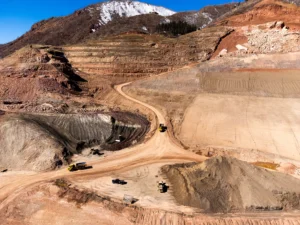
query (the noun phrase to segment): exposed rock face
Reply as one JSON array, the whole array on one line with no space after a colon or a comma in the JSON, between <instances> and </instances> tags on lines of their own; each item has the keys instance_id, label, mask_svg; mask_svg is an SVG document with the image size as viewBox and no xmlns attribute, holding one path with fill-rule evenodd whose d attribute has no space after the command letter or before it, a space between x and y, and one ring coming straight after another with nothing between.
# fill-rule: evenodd
<instances>
[{"instance_id":1,"label":"exposed rock face","mask_svg":"<svg viewBox=\"0 0 300 225\"><path fill-rule=\"evenodd\" d=\"M50 99L57 100L61 97L54 97L55 94L65 95L71 92L74 93L80 93L81 89L79 86L79 82L85 81L75 73L61 49L44 46L39 47L37 46L28 46L16 52L12 55L4 59L0 60L0 83L1 87L0 92L0 104L5 103L12 104L26 102L37 102L41 101L42 103Z\"/></svg>"},{"instance_id":2,"label":"exposed rock face","mask_svg":"<svg viewBox=\"0 0 300 225\"><path fill-rule=\"evenodd\" d=\"M146 133L148 129L148 123L145 119L130 114L126 116L127 122L125 123L111 116L103 114L83 115L70 115L62 114L50 115L28 114L22 114L20 115L8 115L3 117L0 126L0 165L5 168L14 169L41 171L54 169L64 164L67 164L73 154L80 153L84 147L99 146L103 149L110 150L116 150L127 147L139 141ZM122 142L116 142L120 135L122 136Z\"/></svg>"},{"instance_id":3,"label":"exposed rock face","mask_svg":"<svg viewBox=\"0 0 300 225\"><path fill-rule=\"evenodd\" d=\"M279 53L277 52L284 53L291 52L300 50L299 46L300 38L300 31L291 31L285 27L283 22L279 21L274 22L265 24L258 25L248 26L248 32L245 28L245 35L247 36L248 40L249 51L257 53Z\"/></svg>"},{"instance_id":4,"label":"exposed rock face","mask_svg":"<svg viewBox=\"0 0 300 225\"><path fill-rule=\"evenodd\" d=\"M181 204L196 207L208 212L227 212L261 210L277 210L300 209L300 193L299 189L300 181L292 176L259 168L245 162L233 158L219 157L215 157L207 160L200 164L190 163L192 164L182 164L166 166L163 169L172 185L175 198Z\"/></svg>"}]
</instances>

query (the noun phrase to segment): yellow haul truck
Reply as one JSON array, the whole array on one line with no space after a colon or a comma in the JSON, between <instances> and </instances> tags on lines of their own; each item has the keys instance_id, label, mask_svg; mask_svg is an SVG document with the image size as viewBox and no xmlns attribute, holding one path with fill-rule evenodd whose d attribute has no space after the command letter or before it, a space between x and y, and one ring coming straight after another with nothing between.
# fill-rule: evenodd
<instances>
[{"instance_id":1,"label":"yellow haul truck","mask_svg":"<svg viewBox=\"0 0 300 225\"><path fill-rule=\"evenodd\" d=\"M90 168L85 162L79 162L81 163L77 163L69 165L68 169L70 172L80 170L84 170Z\"/></svg>"}]
</instances>

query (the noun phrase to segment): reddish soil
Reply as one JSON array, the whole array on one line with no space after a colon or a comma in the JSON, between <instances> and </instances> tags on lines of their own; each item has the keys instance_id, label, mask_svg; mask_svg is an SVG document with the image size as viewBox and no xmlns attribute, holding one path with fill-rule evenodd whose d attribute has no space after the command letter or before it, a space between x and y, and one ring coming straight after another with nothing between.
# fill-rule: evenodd
<instances>
[{"instance_id":1,"label":"reddish soil","mask_svg":"<svg viewBox=\"0 0 300 225\"><path fill-rule=\"evenodd\" d=\"M281 2L282 1L268 0L263 0L254 6L253 9L245 13L233 16L225 20L227 25L232 26L238 26L255 25L275 21L284 21L288 27L290 27L297 30L300 26L300 8L295 5Z\"/></svg>"},{"instance_id":2,"label":"reddish soil","mask_svg":"<svg viewBox=\"0 0 300 225\"><path fill-rule=\"evenodd\" d=\"M241 44L247 43L248 40L246 36L237 31L233 31L233 32L229 34L229 35L222 39L221 43L218 45L217 50L213 53L212 58L212 59L218 56L220 52L224 49L227 49L228 53L231 52L237 51L236 45Z\"/></svg>"},{"instance_id":3,"label":"reddish soil","mask_svg":"<svg viewBox=\"0 0 300 225\"><path fill-rule=\"evenodd\" d=\"M272 68L238 68L240 69L236 69L233 71L242 72L261 72L259 71L266 72L278 72L282 71L283 72L287 72L287 70L288 69ZM288 71L298 70L300 69L296 69L290 68Z\"/></svg>"}]
</instances>

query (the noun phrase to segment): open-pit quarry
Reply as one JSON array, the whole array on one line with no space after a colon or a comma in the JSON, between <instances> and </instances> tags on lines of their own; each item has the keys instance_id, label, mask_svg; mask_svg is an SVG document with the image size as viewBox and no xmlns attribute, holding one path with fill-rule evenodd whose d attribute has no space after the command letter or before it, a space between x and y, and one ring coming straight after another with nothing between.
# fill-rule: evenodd
<instances>
[{"instance_id":1,"label":"open-pit quarry","mask_svg":"<svg viewBox=\"0 0 300 225\"><path fill-rule=\"evenodd\" d=\"M1 202L0 213L6 224L35 224L42 220L44 224L62 223L71 224L75 222L83 222L87 224L152 224L171 223L184 224L188 223L197 224L234 224L245 223L268 224L294 224L298 219L299 199L294 197L299 196L297 187L299 180L290 175L259 168L235 159L223 158L202 162L207 158L183 149L170 132L162 133L156 131L152 137L143 144L113 153L105 157L89 161L92 169L70 173L65 167L61 169L47 172L11 171L1 174L0 195ZM115 88L123 97L147 107L155 113L158 123L166 123L164 116L154 107L126 95L122 90L124 84ZM168 181L169 189L165 194L157 192L156 182L162 180ZM132 206L122 203L123 195L132 196L137 200ZM123 186L115 186L110 181L116 177L126 180L127 184ZM254 185L250 196L247 191L247 185L243 185L246 180ZM206 212L227 212L235 212L235 214L211 214ZM199 187L198 181L204 189L195 192L195 187ZM181 163L195 162L193 165L181 165ZM63 124L59 130L63 131L67 124ZM265 200L263 192L271 199ZM186 187L185 182L192 182ZM186 198L183 193L190 193ZM241 197L238 193L249 196ZM232 200L232 205L225 203ZM187 180L178 184L181 179ZM218 174L222 171L226 176ZM183 166L188 169L178 169ZM271 185L276 180L276 186ZM178 196L185 199L183 202ZM178 173L171 170L182 171ZM266 178L273 180L267 182ZM255 196L260 193L262 197ZM196 203L198 198L201 203ZM200 177L194 180L194 176ZM232 193L237 195L231 197ZM221 182L221 186L216 185ZM267 211L272 208L272 212ZM229 163L233 160L234 164Z\"/></svg>"},{"instance_id":2,"label":"open-pit quarry","mask_svg":"<svg viewBox=\"0 0 300 225\"><path fill-rule=\"evenodd\" d=\"M249 0L225 14L209 26L191 33L174 37L156 34L129 32L99 38L95 26L91 30L92 39L85 38L79 45L74 42L61 46L42 45L34 44L26 46L0 60L0 224L15 225L55 224L148 225L172 224L181 225L239 225L244 224L267 225L300 225L300 99L299 7L279 1L267 0ZM90 11L77 11L71 19L83 16L89 18ZM46 24L42 23L30 32L37 32ZM286 13L293 15L296 19L287 18Z\"/></svg>"}]
</instances>

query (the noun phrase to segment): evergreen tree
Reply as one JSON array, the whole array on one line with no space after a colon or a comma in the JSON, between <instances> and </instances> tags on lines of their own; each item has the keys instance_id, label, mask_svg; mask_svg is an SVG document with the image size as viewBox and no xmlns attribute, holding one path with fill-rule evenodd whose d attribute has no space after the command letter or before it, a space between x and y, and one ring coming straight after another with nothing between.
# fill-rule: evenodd
<instances>
[{"instance_id":1,"label":"evergreen tree","mask_svg":"<svg viewBox=\"0 0 300 225\"><path fill-rule=\"evenodd\" d=\"M195 25L191 25L186 22L180 21L176 22L175 21L168 23L164 23L160 24L156 27L156 31L159 33L162 33L171 35L176 36L186 34L197 30L197 28Z\"/></svg>"}]
</instances>

